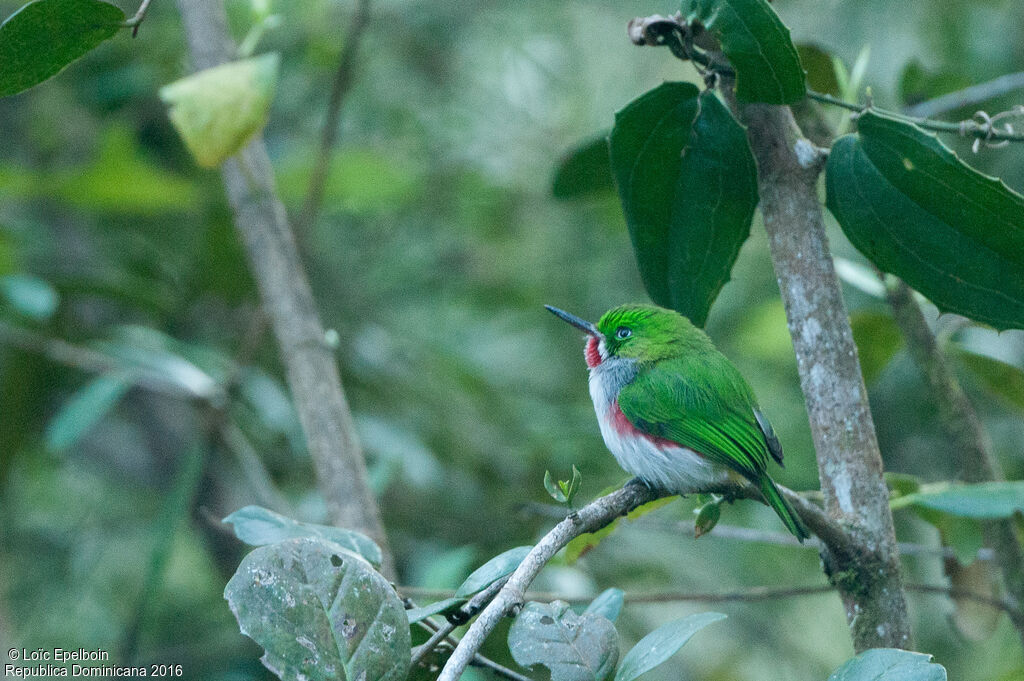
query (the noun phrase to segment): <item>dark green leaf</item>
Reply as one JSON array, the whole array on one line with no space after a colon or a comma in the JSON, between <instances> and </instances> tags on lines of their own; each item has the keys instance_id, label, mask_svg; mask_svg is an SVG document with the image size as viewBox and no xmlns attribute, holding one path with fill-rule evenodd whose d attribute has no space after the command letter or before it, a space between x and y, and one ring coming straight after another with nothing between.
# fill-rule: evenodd
<instances>
[{"instance_id":1,"label":"dark green leaf","mask_svg":"<svg viewBox=\"0 0 1024 681\"><path fill-rule=\"evenodd\" d=\"M960 517L983 519L993 519L1009 517L1018 511L1024 511L1024 481L1002 481L971 484L956 484L940 483L922 486L921 491L894 499L890 506L895 509L911 506L919 506Z\"/></svg>"},{"instance_id":2,"label":"dark green leaf","mask_svg":"<svg viewBox=\"0 0 1024 681\"><path fill-rule=\"evenodd\" d=\"M260 506L249 505L225 517L224 522L232 524L236 536L245 543L256 546L271 544L295 538L316 538L335 543L361 556L376 567L380 566L382 559L381 549L371 539L356 531L340 528L297 521Z\"/></svg>"},{"instance_id":3,"label":"dark green leaf","mask_svg":"<svg viewBox=\"0 0 1024 681\"><path fill-rule=\"evenodd\" d=\"M724 285L740 249L749 234L751 219L757 203L756 167L743 129L711 91L701 93L690 83L666 83L638 98L617 114L610 144L613 170L641 276L651 298L660 305L678 310L702 327L715 297Z\"/></svg>"},{"instance_id":4,"label":"dark green leaf","mask_svg":"<svg viewBox=\"0 0 1024 681\"><path fill-rule=\"evenodd\" d=\"M624 592L620 589L614 587L605 590L600 594L588 605L583 614L590 614L599 615L613 622L617 619L623 604Z\"/></svg>"},{"instance_id":5,"label":"dark green leaf","mask_svg":"<svg viewBox=\"0 0 1024 681\"><path fill-rule=\"evenodd\" d=\"M131 387L131 381L124 373L112 373L99 376L87 384L72 396L47 426L44 437L47 448L54 452L61 452L73 446L107 414L121 399Z\"/></svg>"},{"instance_id":6,"label":"dark green leaf","mask_svg":"<svg viewBox=\"0 0 1024 681\"><path fill-rule=\"evenodd\" d=\"M530 602L521 611L509 631L508 640L509 649L516 663L526 668L540 663L551 671L551 681L602 681L610 676L618 659L618 638L614 625L606 618L593 614L576 615L565 602L555 601L549 604Z\"/></svg>"},{"instance_id":7,"label":"dark green leaf","mask_svg":"<svg viewBox=\"0 0 1024 681\"><path fill-rule=\"evenodd\" d=\"M1024 372L1018 367L987 356L974 353L964 348L957 348L956 354L960 361L970 372L973 377L989 391L998 397L1008 405L1024 411Z\"/></svg>"},{"instance_id":8,"label":"dark green leaf","mask_svg":"<svg viewBox=\"0 0 1024 681\"><path fill-rule=\"evenodd\" d=\"M902 334L889 314L867 310L859 310L851 315L850 320L854 338L857 348L865 383L872 384L903 346L904 342Z\"/></svg>"},{"instance_id":9,"label":"dark green leaf","mask_svg":"<svg viewBox=\"0 0 1024 681\"><path fill-rule=\"evenodd\" d=\"M803 99L806 91L803 67L799 55L790 38L789 30L770 6L766 0L682 0L682 12L687 21L699 20L721 43L722 49L736 73L736 96L742 100L780 104L789 104Z\"/></svg>"},{"instance_id":10,"label":"dark green leaf","mask_svg":"<svg viewBox=\"0 0 1024 681\"><path fill-rule=\"evenodd\" d=\"M506 551L491 559L471 573L463 583L457 588L455 597L467 597L484 589L495 581L513 572L525 558L533 546L521 546Z\"/></svg>"},{"instance_id":11,"label":"dark green leaf","mask_svg":"<svg viewBox=\"0 0 1024 681\"><path fill-rule=\"evenodd\" d=\"M828 681L946 681L946 671L941 665L931 662L931 656L924 654L897 649L877 648L865 651L845 663L830 676Z\"/></svg>"},{"instance_id":12,"label":"dark green leaf","mask_svg":"<svg viewBox=\"0 0 1024 681\"><path fill-rule=\"evenodd\" d=\"M947 71L931 71L925 68L921 62L915 58L905 66L900 76L899 89L902 101L907 105L912 105L936 98L947 93L960 90L972 85L972 81L964 75Z\"/></svg>"},{"instance_id":13,"label":"dark green leaf","mask_svg":"<svg viewBox=\"0 0 1024 681\"><path fill-rule=\"evenodd\" d=\"M0 73L0 97L15 94L46 80L118 32L125 15L117 6L96 0L38 0L27 4L6 19L0 27L0 64L4 65Z\"/></svg>"},{"instance_id":14,"label":"dark green leaf","mask_svg":"<svg viewBox=\"0 0 1024 681\"><path fill-rule=\"evenodd\" d=\"M714 612L706 612L693 615L665 624L644 637L625 655L613 681L632 681L666 661L676 652L696 633L711 623L725 619L726 615Z\"/></svg>"},{"instance_id":15,"label":"dark green leaf","mask_svg":"<svg viewBox=\"0 0 1024 681\"><path fill-rule=\"evenodd\" d=\"M695 518L694 533L696 539L711 531L721 518L721 505L717 502L711 502L700 507Z\"/></svg>"},{"instance_id":16,"label":"dark green leaf","mask_svg":"<svg viewBox=\"0 0 1024 681\"><path fill-rule=\"evenodd\" d=\"M457 609L466 602L466 598L453 597L420 607L410 609L406 610L406 615L409 623L412 624L432 616L440 614L446 614Z\"/></svg>"},{"instance_id":17,"label":"dark green leaf","mask_svg":"<svg viewBox=\"0 0 1024 681\"><path fill-rule=\"evenodd\" d=\"M800 61L806 73L806 83L812 89L819 92L840 96L840 88L836 76L833 57L819 46L811 44L802 44L796 46Z\"/></svg>"},{"instance_id":18,"label":"dark green leaf","mask_svg":"<svg viewBox=\"0 0 1024 681\"><path fill-rule=\"evenodd\" d=\"M832 148L827 165L827 205L852 243L878 267L901 277L945 311L956 312L1002 329L1024 327L1024 199L995 179L981 175L964 164L934 137L908 123L868 112L859 117L859 134L842 137Z\"/></svg>"},{"instance_id":19,"label":"dark green leaf","mask_svg":"<svg viewBox=\"0 0 1024 681\"><path fill-rule=\"evenodd\" d=\"M559 161L552 184L552 192L554 197L561 199L577 198L611 190L614 188L608 148L608 133L603 133L581 144L569 152Z\"/></svg>"},{"instance_id":20,"label":"dark green leaf","mask_svg":"<svg viewBox=\"0 0 1024 681\"><path fill-rule=\"evenodd\" d=\"M263 664L283 680L405 681L410 665L410 639L408 622L401 602L390 584L359 556L334 543L312 538L291 539L255 549L246 556L225 589L225 595L242 631L265 649Z\"/></svg>"}]
</instances>

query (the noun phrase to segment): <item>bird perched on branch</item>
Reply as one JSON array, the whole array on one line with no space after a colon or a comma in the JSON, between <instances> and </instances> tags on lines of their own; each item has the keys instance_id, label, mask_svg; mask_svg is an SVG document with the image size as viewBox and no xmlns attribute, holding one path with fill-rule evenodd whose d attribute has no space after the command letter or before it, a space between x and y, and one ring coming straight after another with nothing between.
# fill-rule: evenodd
<instances>
[{"instance_id":1,"label":"bird perched on branch","mask_svg":"<svg viewBox=\"0 0 1024 681\"><path fill-rule=\"evenodd\" d=\"M784 498L766 471L770 457L783 464L782 448L768 420L760 410L751 389L734 365L718 351L706 334L677 312L652 305L631 304L617 307L604 314L596 325L549 305L545 308L588 335L584 353L590 374L589 386L603 439L622 468L654 487L679 494L709 491L731 481L747 481L758 489L767 504L778 514L789 531L802 540L810 535L790 503Z\"/></svg>"}]
</instances>

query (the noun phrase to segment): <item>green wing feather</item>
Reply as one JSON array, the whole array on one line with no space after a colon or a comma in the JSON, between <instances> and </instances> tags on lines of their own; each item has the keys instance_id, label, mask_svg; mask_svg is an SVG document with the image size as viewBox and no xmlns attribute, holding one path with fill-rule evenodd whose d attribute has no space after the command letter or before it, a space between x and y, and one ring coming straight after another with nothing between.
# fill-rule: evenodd
<instances>
[{"instance_id":1,"label":"green wing feather","mask_svg":"<svg viewBox=\"0 0 1024 681\"><path fill-rule=\"evenodd\" d=\"M688 356L662 361L640 372L635 380L620 391L619 406L628 420L641 431L676 442L736 471L756 483L766 470L769 458L775 456L756 414L757 406L752 391L734 366L720 353ZM777 441L772 434L773 445L777 446Z\"/></svg>"},{"instance_id":2,"label":"green wing feather","mask_svg":"<svg viewBox=\"0 0 1024 681\"><path fill-rule=\"evenodd\" d=\"M793 507L782 495L766 471L770 457L782 464L782 448L773 430L759 409L750 387L727 358L717 352L690 355L661 361L641 371L635 380L620 390L618 401L623 414L639 430L680 444L738 472L757 486L768 505L775 510L789 530L802 542L810 534Z\"/></svg>"}]
</instances>

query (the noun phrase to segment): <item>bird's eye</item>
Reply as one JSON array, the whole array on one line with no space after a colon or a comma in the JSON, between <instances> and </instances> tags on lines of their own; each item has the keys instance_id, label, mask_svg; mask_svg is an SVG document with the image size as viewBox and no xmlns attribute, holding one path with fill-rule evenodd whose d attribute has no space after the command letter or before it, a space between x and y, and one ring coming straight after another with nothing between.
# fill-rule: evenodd
<instances>
[{"instance_id":1,"label":"bird's eye","mask_svg":"<svg viewBox=\"0 0 1024 681\"><path fill-rule=\"evenodd\" d=\"M624 339L628 338L632 335L632 331L627 327L621 326L616 329L615 334L616 339Z\"/></svg>"}]
</instances>

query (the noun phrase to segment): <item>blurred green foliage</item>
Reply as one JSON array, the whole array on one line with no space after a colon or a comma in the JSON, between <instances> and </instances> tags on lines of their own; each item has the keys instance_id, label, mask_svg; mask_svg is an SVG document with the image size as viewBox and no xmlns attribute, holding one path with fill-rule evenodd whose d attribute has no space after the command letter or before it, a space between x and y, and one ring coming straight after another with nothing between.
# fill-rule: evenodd
<instances>
[{"instance_id":1,"label":"blurred green foliage","mask_svg":"<svg viewBox=\"0 0 1024 681\"><path fill-rule=\"evenodd\" d=\"M119 661L182 663L190 679L268 678L255 644L240 635L221 592L247 550L218 519L255 502L312 523L325 519L271 336L259 319L257 297L215 172L196 169L171 127L156 91L188 72L174 3L155 2L135 41L123 32L42 85L0 103L0 324L33 333L27 344L0 337L0 640L23 647L106 648ZM587 393L581 342L540 307L547 302L592 317L617 303L645 299L618 204L610 194L562 202L551 197L550 181L559 156L595 130L609 129L614 111L663 80L699 80L695 72L662 51L633 49L624 34L627 19L676 7L607 0L497 2L381 0L374 12L354 88L347 102L321 220L299 237L323 318L340 336L338 356L403 584L453 589L490 556L531 541L553 521L530 504L548 503L543 471L583 471L582 500L626 479L602 445ZM814 43L850 66L871 45L865 79L879 104L899 108L904 71L915 62L926 68L928 96L1021 68L1024 7L1012 0L850 3L780 0L773 4L801 44ZM689 498L625 524L575 563L549 566L536 588L581 597L614 586L630 591L738 589L746 585L821 583L815 551L680 534L697 501ZM816 469L796 369L759 218L711 315L707 331L750 381L787 451L780 482L798 489L816 488ZM652 671L647 679L824 678L852 653L839 599L828 596L717 606L731 617L701 637L702 653ZM300 208L350 3L318 1L277 5L284 23L266 35L261 49L281 52L281 77L266 136L287 208ZM846 288L848 308L867 330L858 340L871 360L870 396L887 469L935 481L956 477L958 460L939 432L924 383L909 358L873 320L888 313L882 302L852 286ZM1024 333L992 331L940 317L936 328L966 351L995 361L957 363L1008 478L1024 478L1024 427L1019 400L994 393L1001 361L1012 378L1024 365ZM958 679L1019 679L1024 665L1015 633L1004 617L988 638L967 641L947 620L954 606L941 596L911 595L918 644ZM969 141L946 139L977 167L1024 189L1024 148L988 150L969 157ZM129 369L135 385L118 400L93 398L94 412L74 414L98 376L92 352ZM625 604L618 629L634 639L702 606ZM205 465L186 518L175 527L160 522L197 446ZM771 510L743 502L723 507L721 524L777 528ZM942 583L940 561L925 554L904 559L910 582ZM909 511L896 516L901 539L936 545L937 532ZM265 472L236 438L205 437L213 422L236 424ZM861 262L834 224L829 227L835 254ZM247 28L249 5L228 3L240 39ZM502 630L484 652L510 664ZM47 445L72 417L81 432ZM993 113L1022 99L1017 93L985 105ZM149 576L163 550L167 558L155 584ZM21 3L0 0L0 15L9 16Z\"/></svg>"}]
</instances>

